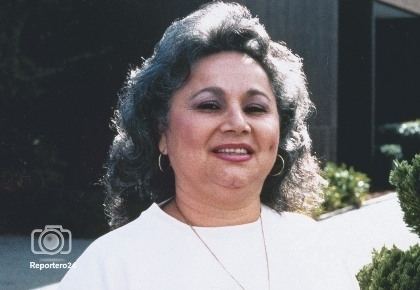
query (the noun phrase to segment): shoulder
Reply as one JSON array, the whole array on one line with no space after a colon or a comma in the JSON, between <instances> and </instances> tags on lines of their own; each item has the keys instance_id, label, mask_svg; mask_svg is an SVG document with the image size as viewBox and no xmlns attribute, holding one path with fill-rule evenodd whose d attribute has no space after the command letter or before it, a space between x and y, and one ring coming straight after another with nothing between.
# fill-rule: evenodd
<instances>
[{"instance_id":1,"label":"shoulder","mask_svg":"<svg viewBox=\"0 0 420 290\"><path fill-rule=\"evenodd\" d=\"M100 237L91 243L88 247L78 259L60 283L59 289L121 289L130 289L129 282L126 278L127 271L131 269L137 269L137 262L143 260L141 255L145 253L144 249L149 247L155 239L152 232L152 228L147 220L150 219L150 214L147 209L141 216L129 223ZM109 287L115 284L117 288Z\"/></svg>"},{"instance_id":2,"label":"shoulder","mask_svg":"<svg viewBox=\"0 0 420 290\"><path fill-rule=\"evenodd\" d=\"M107 260L120 259L123 257L133 257L133 251L137 256L145 253L144 249L151 247L162 240L162 235L170 235L170 228L161 219L157 209L157 205L153 203L147 210L143 211L139 217L123 226L112 231L96 239L86 250L82 256L90 256L100 258L105 256Z\"/></svg>"},{"instance_id":3,"label":"shoulder","mask_svg":"<svg viewBox=\"0 0 420 290\"><path fill-rule=\"evenodd\" d=\"M307 215L295 212L286 212L288 211L279 212L267 206L263 205L262 209L262 213L266 215L270 218L273 218L278 220L283 219L283 220L292 221L297 223L310 225L311 223L312 225L316 224L316 221Z\"/></svg>"},{"instance_id":4,"label":"shoulder","mask_svg":"<svg viewBox=\"0 0 420 290\"><path fill-rule=\"evenodd\" d=\"M315 233L319 231L319 227L317 222L310 217L306 215L298 213L292 212L278 212L268 207L264 206L263 209L263 215L264 223L274 230L284 232L305 233Z\"/></svg>"},{"instance_id":5,"label":"shoulder","mask_svg":"<svg viewBox=\"0 0 420 290\"><path fill-rule=\"evenodd\" d=\"M326 232L320 223L305 215L291 212L283 212L279 213L272 209L265 207L263 214L264 223L264 227L267 223L267 236L271 239L268 241L277 246L272 248L272 254L276 263L280 264L280 268L291 276L296 275L296 265L299 265L299 270L306 274L301 277L300 283L308 283L300 289L358 289L357 281L348 269L343 256L338 254L334 247L330 247L326 240L331 239L331 233Z\"/></svg>"},{"instance_id":6,"label":"shoulder","mask_svg":"<svg viewBox=\"0 0 420 290\"><path fill-rule=\"evenodd\" d=\"M266 208L262 215L264 226L267 230L268 235L274 244L279 245L279 249L286 252L293 253L296 255L312 255L317 252L318 252L322 245L322 235L321 228L318 223L310 217L299 213L289 212L278 212L270 208Z\"/></svg>"}]
</instances>

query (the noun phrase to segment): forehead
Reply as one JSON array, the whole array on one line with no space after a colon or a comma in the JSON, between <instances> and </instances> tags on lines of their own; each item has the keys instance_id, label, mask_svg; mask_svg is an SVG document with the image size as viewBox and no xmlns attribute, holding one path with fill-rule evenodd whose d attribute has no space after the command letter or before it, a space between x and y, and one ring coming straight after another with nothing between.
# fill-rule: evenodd
<instances>
[{"instance_id":1,"label":"forehead","mask_svg":"<svg viewBox=\"0 0 420 290\"><path fill-rule=\"evenodd\" d=\"M271 84L266 72L260 64L251 57L244 53L227 51L229 52L220 52L203 57L194 63L191 68L191 72L185 83L186 86L197 85L216 85L220 84L227 87L234 86L245 88L249 86L260 86L271 90Z\"/></svg>"},{"instance_id":2,"label":"forehead","mask_svg":"<svg viewBox=\"0 0 420 290\"><path fill-rule=\"evenodd\" d=\"M192 74L200 72L201 74L205 74L214 70L219 71L224 71L225 73L240 72L244 70L252 70L256 74L267 77L267 74L258 62L248 55L244 53L232 51L226 51L209 55L199 59L192 65L191 70Z\"/></svg>"}]
</instances>

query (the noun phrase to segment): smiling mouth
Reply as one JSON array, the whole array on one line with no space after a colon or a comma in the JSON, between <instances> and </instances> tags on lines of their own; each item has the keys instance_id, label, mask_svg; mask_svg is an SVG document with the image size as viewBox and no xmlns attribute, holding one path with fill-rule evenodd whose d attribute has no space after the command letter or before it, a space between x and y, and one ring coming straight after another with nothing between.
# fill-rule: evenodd
<instances>
[{"instance_id":1,"label":"smiling mouth","mask_svg":"<svg viewBox=\"0 0 420 290\"><path fill-rule=\"evenodd\" d=\"M231 155L249 155L250 153L247 149L243 148L222 148L214 151L217 153L221 153Z\"/></svg>"},{"instance_id":2,"label":"smiling mouth","mask_svg":"<svg viewBox=\"0 0 420 290\"><path fill-rule=\"evenodd\" d=\"M254 153L253 149L250 145L243 143L239 144L223 144L218 146L213 149L213 152L219 155L230 156L249 156L253 154Z\"/></svg>"},{"instance_id":3,"label":"smiling mouth","mask_svg":"<svg viewBox=\"0 0 420 290\"><path fill-rule=\"evenodd\" d=\"M232 162L244 162L250 160L252 157L252 155L254 152L250 145L244 144L225 144L223 145L217 146L213 151L215 154L215 156L225 161Z\"/></svg>"}]
</instances>

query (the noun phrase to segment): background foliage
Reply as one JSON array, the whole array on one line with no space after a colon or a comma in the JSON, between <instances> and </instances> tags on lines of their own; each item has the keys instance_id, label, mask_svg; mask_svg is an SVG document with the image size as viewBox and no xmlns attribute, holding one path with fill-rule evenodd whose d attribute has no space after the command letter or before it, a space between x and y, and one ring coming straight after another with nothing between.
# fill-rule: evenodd
<instances>
[{"instance_id":1,"label":"background foliage","mask_svg":"<svg viewBox=\"0 0 420 290\"><path fill-rule=\"evenodd\" d=\"M399 162L395 162L395 168L391 171L390 178L390 183L395 186L398 193L398 198L399 198L401 207L404 213L404 222L420 237L420 154L416 154L410 163L406 161Z\"/></svg>"},{"instance_id":2,"label":"background foliage","mask_svg":"<svg viewBox=\"0 0 420 290\"><path fill-rule=\"evenodd\" d=\"M388 188L389 186L388 180L389 172L392 168L394 159L400 160L404 159L408 160L414 157L415 154L419 152L420 148L420 119L399 123L388 123L381 126L378 129L377 135L378 139L378 151L375 158L375 169L373 177L375 187L384 188Z\"/></svg>"},{"instance_id":3,"label":"background foliage","mask_svg":"<svg viewBox=\"0 0 420 290\"><path fill-rule=\"evenodd\" d=\"M420 289L420 245L414 245L407 251L403 251L395 247L388 249L384 247L379 251L374 250L373 255L373 260L371 264L364 266L357 276L361 290L377 290L381 289L392 290L407 290Z\"/></svg>"},{"instance_id":4,"label":"background foliage","mask_svg":"<svg viewBox=\"0 0 420 290\"><path fill-rule=\"evenodd\" d=\"M390 123L379 127L379 141L381 145L381 153L388 155L394 153L398 159L404 158L404 159L408 160L414 157L415 154L419 152L420 144L420 119L416 120L399 123ZM399 146L401 150L394 151L396 150L395 145ZM389 147L388 143L389 144L394 144L394 147Z\"/></svg>"},{"instance_id":5,"label":"background foliage","mask_svg":"<svg viewBox=\"0 0 420 290\"><path fill-rule=\"evenodd\" d=\"M324 201L318 214L342 208L348 206L360 207L363 199L369 191L370 185L370 180L367 175L361 172L355 171L352 167L348 167L344 164L338 165L329 161L323 169L323 177L327 180L328 184L324 190Z\"/></svg>"},{"instance_id":6,"label":"background foliage","mask_svg":"<svg viewBox=\"0 0 420 290\"><path fill-rule=\"evenodd\" d=\"M408 251L403 251L395 247L388 249L384 247L379 251L374 250L372 263L363 267L357 275L361 290L386 289L405 290L420 289L420 245L418 244L411 247ZM404 220L409 227L420 237L420 154L416 154L410 163L406 161L399 162L395 162L395 168L391 171L390 178L390 182L396 187L401 207L404 213Z\"/></svg>"}]
</instances>

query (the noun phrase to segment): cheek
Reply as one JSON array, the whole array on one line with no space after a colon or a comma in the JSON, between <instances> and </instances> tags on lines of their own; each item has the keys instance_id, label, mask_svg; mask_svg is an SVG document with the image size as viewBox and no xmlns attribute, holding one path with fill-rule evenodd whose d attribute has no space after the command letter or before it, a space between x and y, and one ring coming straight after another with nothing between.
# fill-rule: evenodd
<instances>
[{"instance_id":1,"label":"cheek","mask_svg":"<svg viewBox=\"0 0 420 290\"><path fill-rule=\"evenodd\" d=\"M206 163L207 153L206 149L208 144L206 143L209 137L208 130L202 120L198 120L187 115L183 114L183 115L174 116L171 118L167 136L168 152L172 167L178 177L181 176L188 176L201 172L200 169Z\"/></svg>"},{"instance_id":2,"label":"cheek","mask_svg":"<svg viewBox=\"0 0 420 290\"><path fill-rule=\"evenodd\" d=\"M274 151L276 154L280 141L280 132L279 125L278 121L272 121L274 122L269 122L265 123L264 133L266 145L269 149L270 151Z\"/></svg>"},{"instance_id":3,"label":"cheek","mask_svg":"<svg viewBox=\"0 0 420 290\"><path fill-rule=\"evenodd\" d=\"M192 117L188 115L184 114L172 114L170 120L169 131L170 133L168 142L169 150L176 151L179 152L172 152L175 154L179 154L181 149L183 154L183 155L191 153L191 150L182 150L189 148L202 146L205 131L206 131L202 123L203 122L198 122Z\"/></svg>"}]
</instances>

